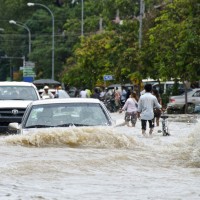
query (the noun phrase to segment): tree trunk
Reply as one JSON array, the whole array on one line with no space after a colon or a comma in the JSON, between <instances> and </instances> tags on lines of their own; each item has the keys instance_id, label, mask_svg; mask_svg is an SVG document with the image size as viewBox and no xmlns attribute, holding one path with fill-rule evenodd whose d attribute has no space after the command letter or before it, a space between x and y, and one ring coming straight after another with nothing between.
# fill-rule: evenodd
<instances>
[{"instance_id":1,"label":"tree trunk","mask_svg":"<svg viewBox=\"0 0 200 200\"><path fill-rule=\"evenodd\" d=\"M185 82L183 82L184 86L185 96L185 106L184 113L186 114L188 111L188 103L187 98L188 100L187 95L187 87Z\"/></svg>"}]
</instances>

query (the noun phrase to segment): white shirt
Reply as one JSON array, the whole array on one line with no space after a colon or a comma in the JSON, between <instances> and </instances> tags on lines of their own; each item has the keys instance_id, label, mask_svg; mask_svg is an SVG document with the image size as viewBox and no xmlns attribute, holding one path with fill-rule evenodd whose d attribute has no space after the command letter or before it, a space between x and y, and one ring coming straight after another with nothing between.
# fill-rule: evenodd
<instances>
[{"instance_id":1,"label":"white shirt","mask_svg":"<svg viewBox=\"0 0 200 200\"><path fill-rule=\"evenodd\" d=\"M83 90L80 92L80 97L83 98L87 98L87 91Z\"/></svg>"},{"instance_id":2,"label":"white shirt","mask_svg":"<svg viewBox=\"0 0 200 200\"><path fill-rule=\"evenodd\" d=\"M105 93L105 91L103 91L100 93L100 97L104 97Z\"/></svg>"},{"instance_id":3,"label":"white shirt","mask_svg":"<svg viewBox=\"0 0 200 200\"><path fill-rule=\"evenodd\" d=\"M127 93L125 89L122 90L121 98L122 102L124 100L126 100L126 95Z\"/></svg>"},{"instance_id":4,"label":"white shirt","mask_svg":"<svg viewBox=\"0 0 200 200\"><path fill-rule=\"evenodd\" d=\"M54 98L54 95L48 90L47 94L45 90L41 95L42 98L46 98L44 97L47 96L50 98Z\"/></svg>"},{"instance_id":5,"label":"white shirt","mask_svg":"<svg viewBox=\"0 0 200 200\"><path fill-rule=\"evenodd\" d=\"M146 120L151 120L155 117L154 116L153 108L156 107L160 109L162 107L158 102L157 98L149 92L147 92L141 96L140 97L138 104L138 112L140 112L141 119Z\"/></svg>"},{"instance_id":6,"label":"white shirt","mask_svg":"<svg viewBox=\"0 0 200 200\"><path fill-rule=\"evenodd\" d=\"M130 97L131 98L128 98L123 107L122 110L126 110L128 112L137 112L138 109L137 109L136 105L137 103L135 99Z\"/></svg>"}]
</instances>

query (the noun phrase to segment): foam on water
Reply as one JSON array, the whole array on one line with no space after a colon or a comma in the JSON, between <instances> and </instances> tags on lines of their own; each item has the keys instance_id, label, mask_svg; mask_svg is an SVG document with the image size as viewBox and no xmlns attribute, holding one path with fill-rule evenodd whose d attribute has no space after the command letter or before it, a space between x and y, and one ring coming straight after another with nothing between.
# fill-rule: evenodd
<instances>
[{"instance_id":1,"label":"foam on water","mask_svg":"<svg viewBox=\"0 0 200 200\"><path fill-rule=\"evenodd\" d=\"M173 135L169 137L155 136L151 138L142 138L142 136L138 137L135 133L131 135L126 132L119 132L119 129L111 127L76 127L62 128L49 130L41 129L36 130L29 134L21 135L11 135L4 138L3 141L11 145L17 145L29 147L63 147L86 148L124 149L131 150L136 150L138 154L142 155L144 160L149 158L150 155L152 161L154 159L151 155L155 155L155 162L156 164L156 159L160 161L160 166L169 167L170 165L199 168L200 166L200 123L197 123L191 131L177 141L174 142ZM164 163L163 159L167 159L168 161ZM181 133L177 133L177 135L181 135ZM168 140L171 142L166 142Z\"/></svg>"},{"instance_id":2,"label":"foam on water","mask_svg":"<svg viewBox=\"0 0 200 200\"><path fill-rule=\"evenodd\" d=\"M186 162L189 167L191 167L200 168L200 123L197 124L197 125L188 137L185 143L183 143L182 151L181 153L187 156L185 157L188 158L188 162Z\"/></svg>"},{"instance_id":3,"label":"foam on water","mask_svg":"<svg viewBox=\"0 0 200 200\"><path fill-rule=\"evenodd\" d=\"M5 137L4 139L7 143L12 144L26 146L44 147L47 146L61 146L80 147L84 147L107 148L133 148L136 143L133 137L118 133L113 128L103 127L84 127L78 128L74 127L70 127L66 129L61 128L49 130L41 129L43 130L34 130L31 134L19 135L13 135Z\"/></svg>"},{"instance_id":4,"label":"foam on water","mask_svg":"<svg viewBox=\"0 0 200 200\"><path fill-rule=\"evenodd\" d=\"M180 140L176 142L172 142L166 145L158 146L159 147L153 146L151 144L151 149L153 152L153 149L161 153L161 155L164 155L169 158L171 164L180 165L188 168L200 168L200 123L197 123L191 131L192 132L188 132L187 136L180 138ZM182 135L181 134L181 129L179 133L176 134Z\"/></svg>"}]
</instances>

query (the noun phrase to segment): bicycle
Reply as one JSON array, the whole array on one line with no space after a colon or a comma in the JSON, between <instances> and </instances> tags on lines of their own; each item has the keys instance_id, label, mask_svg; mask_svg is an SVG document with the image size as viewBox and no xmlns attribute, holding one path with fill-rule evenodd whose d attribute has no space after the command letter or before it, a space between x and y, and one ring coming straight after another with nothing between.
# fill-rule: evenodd
<instances>
[{"instance_id":1,"label":"bicycle","mask_svg":"<svg viewBox=\"0 0 200 200\"><path fill-rule=\"evenodd\" d=\"M170 136L169 129L168 128L168 124L167 120L168 116L164 115L161 115L162 121L162 130L163 136Z\"/></svg>"}]
</instances>

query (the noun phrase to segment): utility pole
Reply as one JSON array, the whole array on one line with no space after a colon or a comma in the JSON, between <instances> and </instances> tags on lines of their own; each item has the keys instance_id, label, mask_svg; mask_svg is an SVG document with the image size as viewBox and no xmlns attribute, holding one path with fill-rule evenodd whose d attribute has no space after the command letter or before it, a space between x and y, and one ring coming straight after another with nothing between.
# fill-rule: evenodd
<instances>
[{"instance_id":1,"label":"utility pole","mask_svg":"<svg viewBox=\"0 0 200 200\"><path fill-rule=\"evenodd\" d=\"M144 13L144 0L140 0L140 8L139 23L139 48L141 48L142 44L142 21Z\"/></svg>"}]
</instances>

